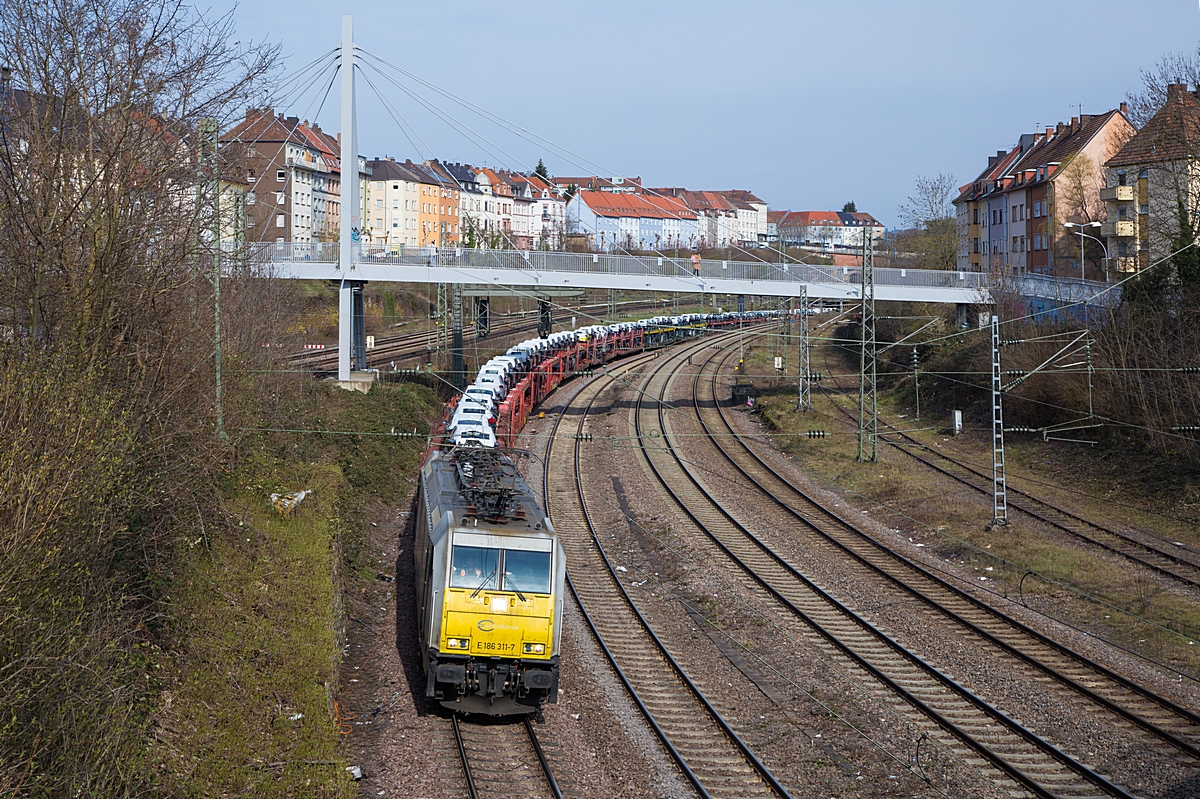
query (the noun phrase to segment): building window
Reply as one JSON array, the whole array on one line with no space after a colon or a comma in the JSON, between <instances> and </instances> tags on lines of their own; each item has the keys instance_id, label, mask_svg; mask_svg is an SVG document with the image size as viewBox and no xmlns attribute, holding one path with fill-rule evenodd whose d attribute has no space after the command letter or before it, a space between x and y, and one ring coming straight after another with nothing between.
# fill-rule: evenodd
<instances>
[{"instance_id":1,"label":"building window","mask_svg":"<svg viewBox=\"0 0 1200 799\"><path fill-rule=\"evenodd\" d=\"M278 170L276 176L277 182L286 182L286 170Z\"/></svg>"},{"instance_id":2,"label":"building window","mask_svg":"<svg viewBox=\"0 0 1200 799\"><path fill-rule=\"evenodd\" d=\"M280 228L284 227L284 214L276 214L276 227Z\"/></svg>"},{"instance_id":3,"label":"building window","mask_svg":"<svg viewBox=\"0 0 1200 799\"><path fill-rule=\"evenodd\" d=\"M254 205L256 201L256 196L255 192L251 191L246 194L246 205Z\"/></svg>"},{"instance_id":4,"label":"building window","mask_svg":"<svg viewBox=\"0 0 1200 799\"><path fill-rule=\"evenodd\" d=\"M377 198L375 202L375 205L376 209L382 209L383 207L383 199L381 198Z\"/></svg>"},{"instance_id":5,"label":"building window","mask_svg":"<svg viewBox=\"0 0 1200 799\"><path fill-rule=\"evenodd\" d=\"M1138 176L1141 180L1142 179L1148 178L1148 168L1143 168L1139 171Z\"/></svg>"},{"instance_id":6,"label":"building window","mask_svg":"<svg viewBox=\"0 0 1200 799\"><path fill-rule=\"evenodd\" d=\"M1123 258L1128 257L1128 248L1127 244L1123 242L1119 242L1117 246L1117 253L1118 257Z\"/></svg>"},{"instance_id":7,"label":"building window","mask_svg":"<svg viewBox=\"0 0 1200 799\"><path fill-rule=\"evenodd\" d=\"M1118 220L1126 220L1127 216L1128 210L1126 205L1118 205L1117 212Z\"/></svg>"},{"instance_id":8,"label":"building window","mask_svg":"<svg viewBox=\"0 0 1200 799\"><path fill-rule=\"evenodd\" d=\"M374 223L374 227L379 228L383 228L383 222L382 218L375 218Z\"/></svg>"},{"instance_id":9,"label":"building window","mask_svg":"<svg viewBox=\"0 0 1200 799\"><path fill-rule=\"evenodd\" d=\"M1117 174L1118 186L1123 186L1127 185L1127 175L1125 170L1118 170Z\"/></svg>"},{"instance_id":10,"label":"building window","mask_svg":"<svg viewBox=\"0 0 1200 799\"><path fill-rule=\"evenodd\" d=\"M1139 214L1145 215L1149 213L1149 206L1147 203L1139 204Z\"/></svg>"},{"instance_id":11,"label":"building window","mask_svg":"<svg viewBox=\"0 0 1200 799\"><path fill-rule=\"evenodd\" d=\"M980 253L980 241L978 237L973 238L973 251L976 255Z\"/></svg>"}]
</instances>

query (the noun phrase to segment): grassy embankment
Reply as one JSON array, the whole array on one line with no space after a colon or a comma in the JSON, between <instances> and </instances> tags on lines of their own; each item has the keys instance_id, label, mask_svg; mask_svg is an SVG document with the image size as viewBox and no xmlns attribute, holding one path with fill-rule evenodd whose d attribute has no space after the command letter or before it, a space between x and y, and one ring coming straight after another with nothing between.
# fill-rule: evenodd
<instances>
[{"instance_id":1,"label":"grassy embankment","mask_svg":"<svg viewBox=\"0 0 1200 799\"><path fill-rule=\"evenodd\" d=\"M855 424L838 406L857 416L857 381L843 377L838 386L829 378L814 385L811 413L797 413L794 377L771 386L763 383L758 403L762 420L780 448L821 485L841 493L847 503L938 554L945 568L1004 596L1025 595L1031 605L1147 656L1195 674L1200 670L1200 646L1188 644L1200 633L1200 609L1192 600L1118 558L1105 556L1012 510L1008 527L991 528L992 498L941 477L894 448L881 443L879 464L858 463ZM1013 436L1006 446L1009 483L1089 518L1155 531L1163 537L1193 545L1200 543L1200 529L1187 519L1197 513L1197 486L1167 465L1131 453L1089 448ZM880 417L902 428L932 450L941 450L986 471L991 469L990 434L971 411L971 398L965 400L968 430L959 437L949 435L949 408L922 406L922 419L915 420L911 376L880 377ZM769 350L759 342L746 360L748 374L773 374ZM827 362L814 354L814 369L854 373L858 366L843 355L831 354ZM808 430L825 430L828 438L808 439ZM1161 628L1183 632L1184 638Z\"/></svg>"},{"instance_id":2,"label":"grassy embankment","mask_svg":"<svg viewBox=\"0 0 1200 799\"><path fill-rule=\"evenodd\" d=\"M202 797L223 795L349 797L355 793L340 750L336 700L343 633L341 593L358 571L361 517L372 505L389 504L407 494L402 484L413 474L424 439L297 433L262 434L228 477L223 490L229 513L239 521L231 531L197 536L174 587L178 649L159 663L164 676L155 744L149 749L147 767L159 770L161 786L174 795ZM423 430L441 405L431 390L411 385L379 385L366 397L315 385L286 415L311 430L385 432ZM313 492L285 519L270 505L269 494L306 489Z\"/></svg>"}]
</instances>

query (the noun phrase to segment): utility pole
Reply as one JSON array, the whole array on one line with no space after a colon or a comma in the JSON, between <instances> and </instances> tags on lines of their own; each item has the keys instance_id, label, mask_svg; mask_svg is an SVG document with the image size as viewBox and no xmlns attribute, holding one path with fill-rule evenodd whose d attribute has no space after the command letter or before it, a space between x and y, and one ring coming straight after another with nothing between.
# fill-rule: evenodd
<instances>
[{"instance_id":1,"label":"utility pole","mask_svg":"<svg viewBox=\"0 0 1200 799\"><path fill-rule=\"evenodd\" d=\"M878 462L877 407L876 379L877 365L873 237L867 234L863 238L863 259L861 285L861 328L858 452L857 461L862 462Z\"/></svg>"},{"instance_id":2,"label":"utility pole","mask_svg":"<svg viewBox=\"0 0 1200 799\"><path fill-rule=\"evenodd\" d=\"M452 329L451 348L452 370L452 381L455 388L461 391L466 388L466 374L463 350L462 284L453 284L451 288L452 296L451 321Z\"/></svg>"},{"instance_id":3,"label":"utility pole","mask_svg":"<svg viewBox=\"0 0 1200 799\"><path fill-rule=\"evenodd\" d=\"M201 157L207 164L212 194L212 211L211 232L213 252L213 268L212 275L214 319L215 423L215 433L218 441L227 443L228 437L224 428L223 405L223 353L220 303L221 281L221 225L218 122L213 119L204 119L199 124Z\"/></svg>"},{"instance_id":4,"label":"utility pole","mask_svg":"<svg viewBox=\"0 0 1200 799\"><path fill-rule=\"evenodd\" d=\"M919 366L920 368L919 352L915 346L912 350L911 363L914 376L914 385L916 400L916 418L920 420L919 385Z\"/></svg>"},{"instance_id":5,"label":"utility pole","mask_svg":"<svg viewBox=\"0 0 1200 799\"><path fill-rule=\"evenodd\" d=\"M436 299L436 349L441 353L449 350L450 317L449 299L447 295L447 286L443 283L438 283Z\"/></svg>"},{"instance_id":6,"label":"utility pole","mask_svg":"<svg viewBox=\"0 0 1200 799\"><path fill-rule=\"evenodd\" d=\"M811 399L810 395L812 375L809 342L809 329L807 287L801 288L798 338L798 399L797 410L806 411L811 411Z\"/></svg>"},{"instance_id":7,"label":"utility pole","mask_svg":"<svg viewBox=\"0 0 1200 799\"><path fill-rule=\"evenodd\" d=\"M1004 525L1008 524L1004 446L1001 372L1000 365L1000 344L998 322L998 316L993 314L991 318L992 346L992 396L993 480L994 512L992 526Z\"/></svg>"}]
</instances>

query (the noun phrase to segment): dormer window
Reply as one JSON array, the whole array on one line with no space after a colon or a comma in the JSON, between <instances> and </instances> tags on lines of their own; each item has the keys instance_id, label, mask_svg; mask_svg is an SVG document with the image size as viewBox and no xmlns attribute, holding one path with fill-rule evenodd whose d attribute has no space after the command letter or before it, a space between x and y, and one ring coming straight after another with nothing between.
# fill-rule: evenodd
<instances>
[{"instance_id":1,"label":"dormer window","mask_svg":"<svg viewBox=\"0 0 1200 799\"><path fill-rule=\"evenodd\" d=\"M1127 175L1125 170L1118 170L1117 175L1117 186L1123 186L1127 185Z\"/></svg>"}]
</instances>

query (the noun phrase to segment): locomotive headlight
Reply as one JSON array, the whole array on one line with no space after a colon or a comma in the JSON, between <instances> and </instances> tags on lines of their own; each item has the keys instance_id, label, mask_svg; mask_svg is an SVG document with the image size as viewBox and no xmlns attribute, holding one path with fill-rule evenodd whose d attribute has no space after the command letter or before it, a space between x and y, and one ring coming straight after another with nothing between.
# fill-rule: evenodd
<instances>
[{"instance_id":1,"label":"locomotive headlight","mask_svg":"<svg viewBox=\"0 0 1200 799\"><path fill-rule=\"evenodd\" d=\"M544 654L545 650L545 645L541 643L531 643L527 642L523 644L524 653L529 654Z\"/></svg>"},{"instance_id":2,"label":"locomotive headlight","mask_svg":"<svg viewBox=\"0 0 1200 799\"><path fill-rule=\"evenodd\" d=\"M470 643L470 639L466 638L450 638L445 642L448 649L469 649Z\"/></svg>"}]
</instances>

